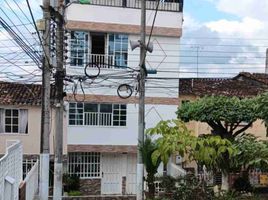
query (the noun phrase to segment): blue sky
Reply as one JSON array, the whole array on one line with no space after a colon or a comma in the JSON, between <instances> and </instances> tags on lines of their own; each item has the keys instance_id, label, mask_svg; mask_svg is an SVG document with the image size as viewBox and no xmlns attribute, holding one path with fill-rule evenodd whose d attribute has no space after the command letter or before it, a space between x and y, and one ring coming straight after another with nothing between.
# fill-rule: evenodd
<instances>
[{"instance_id":1,"label":"blue sky","mask_svg":"<svg viewBox=\"0 0 268 200\"><path fill-rule=\"evenodd\" d=\"M195 18L202 22L212 21L222 19L234 20L238 20L239 18L236 16L232 14L225 13L218 10L215 5L212 1L200 0L185 0L184 11L185 13L189 13L190 14Z\"/></svg>"},{"instance_id":2,"label":"blue sky","mask_svg":"<svg viewBox=\"0 0 268 200\"><path fill-rule=\"evenodd\" d=\"M268 7L268 0L262 0L260 1L252 0L184 0L184 12L183 35L181 41L181 60L180 69L188 72L187 76L197 77L206 76L232 76L242 71L257 72L264 72L265 66L265 53L268 46L268 17L267 13ZM186 64L191 61L194 64ZM186 58L190 55L193 58ZM196 63L198 59L199 64ZM196 73L198 70L199 74Z\"/></svg>"}]
</instances>

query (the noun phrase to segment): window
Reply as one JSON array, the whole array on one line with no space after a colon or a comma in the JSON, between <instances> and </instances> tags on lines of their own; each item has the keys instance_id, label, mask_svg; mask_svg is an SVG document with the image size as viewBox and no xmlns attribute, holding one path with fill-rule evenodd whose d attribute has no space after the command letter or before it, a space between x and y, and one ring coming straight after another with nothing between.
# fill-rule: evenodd
<instances>
[{"instance_id":1,"label":"window","mask_svg":"<svg viewBox=\"0 0 268 200\"><path fill-rule=\"evenodd\" d=\"M109 55L113 55L115 60L115 66L120 67L125 67L127 66L128 54L128 35L118 34L110 34L109 37Z\"/></svg>"},{"instance_id":2,"label":"window","mask_svg":"<svg viewBox=\"0 0 268 200\"><path fill-rule=\"evenodd\" d=\"M68 156L68 166L69 174L72 175L77 175L82 178L89 178L96 177L100 177L101 172L100 171L100 153L90 152L77 152L75 153L69 153Z\"/></svg>"},{"instance_id":3,"label":"window","mask_svg":"<svg viewBox=\"0 0 268 200\"><path fill-rule=\"evenodd\" d=\"M70 103L69 106L69 124L72 125L83 125L83 103Z\"/></svg>"},{"instance_id":4,"label":"window","mask_svg":"<svg viewBox=\"0 0 268 200\"><path fill-rule=\"evenodd\" d=\"M70 103L69 108L69 125L78 125L99 126L126 126L127 114L127 106L124 104L106 104L86 103Z\"/></svg>"},{"instance_id":5,"label":"window","mask_svg":"<svg viewBox=\"0 0 268 200\"><path fill-rule=\"evenodd\" d=\"M113 126L126 126L126 105L122 105L116 104L117 105L113 105Z\"/></svg>"},{"instance_id":6,"label":"window","mask_svg":"<svg viewBox=\"0 0 268 200\"><path fill-rule=\"evenodd\" d=\"M8 109L0 108L0 133L28 133L28 110L26 109Z\"/></svg>"},{"instance_id":7,"label":"window","mask_svg":"<svg viewBox=\"0 0 268 200\"><path fill-rule=\"evenodd\" d=\"M30 171L37 161L37 159L23 159L23 181L27 175Z\"/></svg>"},{"instance_id":8,"label":"window","mask_svg":"<svg viewBox=\"0 0 268 200\"><path fill-rule=\"evenodd\" d=\"M80 31L73 31L71 32L70 49L70 65L73 66L83 67L87 62L88 64L87 58L88 60L88 33Z\"/></svg>"}]
</instances>

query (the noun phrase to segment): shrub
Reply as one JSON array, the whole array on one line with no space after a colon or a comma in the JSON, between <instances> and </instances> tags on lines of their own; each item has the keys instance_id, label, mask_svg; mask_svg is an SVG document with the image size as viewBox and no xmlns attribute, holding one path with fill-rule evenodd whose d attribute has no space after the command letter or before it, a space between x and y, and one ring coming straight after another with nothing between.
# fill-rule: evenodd
<instances>
[{"instance_id":1,"label":"shrub","mask_svg":"<svg viewBox=\"0 0 268 200\"><path fill-rule=\"evenodd\" d=\"M233 188L235 191L242 192L252 192L253 190L253 189L250 183L249 178L247 175L242 175L244 176L239 177L234 181Z\"/></svg>"},{"instance_id":2,"label":"shrub","mask_svg":"<svg viewBox=\"0 0 268 200\"><path fill-rule=\"evenodd\" d=\"M75 175L64 174L63 177L64 191L68 192L73 191L79 191L80 187L80 183L79 178L80 180L79 176Z\"/></svg>"}]
</instances>

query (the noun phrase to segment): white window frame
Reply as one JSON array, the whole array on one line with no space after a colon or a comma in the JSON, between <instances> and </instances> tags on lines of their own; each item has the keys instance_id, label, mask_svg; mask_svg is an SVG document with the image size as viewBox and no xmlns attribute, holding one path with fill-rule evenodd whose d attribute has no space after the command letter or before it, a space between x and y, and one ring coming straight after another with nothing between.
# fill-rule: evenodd
<instances>
[{"instance_id":1,"label":"white window frame","mask_svg":"<svg viewBox=\"0 0 268 200\"><path fill-rule=\"evenodd\" d=\"M23 181L24 179L30 171L37 161L37 159L23 159Z\"/></svg>"},{"instance_id":2,"label":"white window frame","mask_svg":"<svg viewBox=\"0 0 268 200\"><path fill-rule=\"evenodd\" d=\"M88 62L89 50L89 33L84 31L72 31L69 39L70 49L69 58L70 56L70 66L73 67L85 67ZM72 34L76 34L74 33L80 33L84 34L84 37L82 38L77 38L79 39L72 38ZM82 64L80 65L77 60L75 64L74 62L73 64L72 59L82 59ZM79 51L83 51L83 57L79 57ZM78 49L80 45L82 49ZM72 55L77 54L74 56Z\"/></svg>"},{"instance_id":3,"label":"white window frame","mask_svg":"<svg viewBox=\"0 0 268 200\"><path fill-rule=\"evenodd\" d=\"M71 175L77 175L82 179L95 179L100 178L102 177L101 158L101 153L97 152L73 152L68 154L68 174ZM85 161L86 159L86 162L78 162L80 156L80 159ZM79 168L79 170L76 169ZM97 158L97 163L96 161Z\"/></svg>"},{"instance_id":4,"label":"white window frame","mask_svg":"<svg viewBox=\"0 0 268 200\"><path fill-rule=\"evenodd\" d=\"M81 119L77 118L78 115L77 102L71 102L68 104L75 104L75 108L70 108L70 105L69 108L69 115L68 113L69 118L68 122L69 126L85 126L104 127L126 127L127 125L127 104L122 104L102 103L80 103L83 104L83 112L82 110L83 115ZM85 104L97 104L98 108L97 107L97 112L85 112ZM103 104L111 105L112 107L112 112L110 113L101 112L100 109ZM106 115L110 118L110 122L100 125L101 118L102 114L110 114L110 116ZM94 117L95 122L89 123L91 122L87 122L90 117L91 121ZM75 113L70 113L70 109L75 109ZM70 118L70 115L75 115L75 118ZM78 120L82 120L82 124L78 123ZM70 121L75 121L75 123L71 124L70 125ZM92 115L89 117L85 115ZM118 108L114 107L118 106ZM114 118L119 117L116 119ZM122 107L126 106L125 107L125 108ZM118 113L115 112L119 111L118 112ZM115 123L118 122L117 124Z\"/></svg>"},{"instance_id":5,"label":"white window frame","mask_svg":"<svg viewBox=\"0 0 268 200\"><path fill-rule=\"evenodd\" d=\"M4 117L0 121L0 123L4 123L2 124L1 125L1 130L0 134L16 134L27 135L29 131L29 122L28 109L24 109L14 108L6 107L8 108L0 108L2 110L3 114L0 118ZM26 121L27 123L25 127L26 128L25 132L21 132L21 128L20 126L24 124L21 124L23 120L21 117L23 117L20 115L21 110L26 110L27 112L27 119ZM8 126L12 129L11 130L10 132L5 131L7 130L7 126ZM8 116L7 117L6 112L9 111L11 112L10 116ZM16 111L18 112L18 115L16 116L14 116L13 112ZM7 118L8 119L10 119L10 123L6 123ZM14 131L14 126L17 126L17 131ZM17 119L17 123L14 123L14 119Z\"/></svg>"},{"instance_id":6,"label":"white window frame","mask_svg":"<svg viewBox=\"0 0 268 200\"><path fill-rule=\"evenodd\" d=\"M19 133L19 127L20 123L19 116L19 109L4 109L5 113L5 132L8 133ZM9 132L7 132L7 127L9 126L11 131ZM10 116L7 116L7 111L10 111ZM17 116L14 116L14 112L17 111L18 115L17 113ZM8 118L9 120L10 118L10 123L8 123L6 122ZM14 131L14 127L17 127L17 131ZM17 119L17 123L14 123L14 120Z\"/></svg>"},{"instance_id":7,"label":"white window frame","mask_svg":"<svg viewBox=\"0 0 268 200\"><path fill-rule=\"evenodd\" d=\"M121 63L122 61L121 59L119 66L117 67L121 67L124 68L128 66L128 57L129 59L128 47L129 35L125 34L111 33L109 33L107 39L108 40L107 44L108 44L107 46L108 50L107 48L108 55L109 55L113 56L115 65L116 63L116 52L120 54L120 56L123 56L124 53L127 53L126 65L122 65ZM122 35L127 36L128 40L126 44L127 44L127 48L124 52L123 49L123 44L124 44L121 38L120 45L120 50L118 51L114 50L116 49L115 46L116 45L115 38L116 35ZM112 50L113 48L113 53L111 54L109 49L110 43L110 36L112 36L113 34L113 45Z\"/></svg>"}]
</instances>

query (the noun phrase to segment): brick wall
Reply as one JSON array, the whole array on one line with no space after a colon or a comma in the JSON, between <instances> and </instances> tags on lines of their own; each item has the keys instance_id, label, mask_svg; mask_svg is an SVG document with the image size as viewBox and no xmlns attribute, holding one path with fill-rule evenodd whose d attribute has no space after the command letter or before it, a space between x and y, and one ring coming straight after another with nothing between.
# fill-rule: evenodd
<instances>
[{"instance_id":1,"label":"brick wall","mask_svg":"<svg viewBox=\"0 0 268 200\"><path fill-rule=\"evenodd\" d=\"M101 179L80 179L80 190L82 193L82 195L100 195L101 193Z\"/></svg>"},{"instance_id":2,"label":"brick wall","mask_svg":"<svg viewBox=\"0 0 268 200\"><path fill-rule=\"evenodd\" d=\"M77 197L64 197L61 199L66 200L136 200L136 197L134 196L104 196L106 197L98 196L81 196ZM51 200L52 200L52 197L48 198Z\"/></svg>"}]
</instances>

